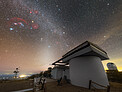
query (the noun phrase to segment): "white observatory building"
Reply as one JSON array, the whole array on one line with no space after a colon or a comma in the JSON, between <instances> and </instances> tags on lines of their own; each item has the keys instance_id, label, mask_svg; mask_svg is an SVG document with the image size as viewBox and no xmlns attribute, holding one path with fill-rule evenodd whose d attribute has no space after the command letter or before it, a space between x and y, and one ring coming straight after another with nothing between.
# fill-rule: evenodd
<instances>
[{"instance_id":1,"label":"white observatory building","mask_svg":"<svg viewBox=\"0 0 122 92\"><path fill-rule=\"evenodd\" d=\"M67 79L69 79L69 66L61 65L57 65L52 69L51 74L53 79L60 79L61 77L64 78L62 77L67 76Z\"/></svg>"},{"instance_id":2,"label":"white observatory building","mask_svg":"<svg viewBox=\"0 0 122 92\"><path fill-rule=\"evenodd\" d=\"M85 42L68 52L64 55L63 54L62 58L52 64L52 65L56 65L60 64L69 65L69 78L71 82L71 84L78 86L84 87L87 88L89 87L89 80L91 80L97 83L105 86L109 85L108 79L101 61L104 60L109 59L106 52L96 45L88 41ZM101 87L97 87L98 86L94 85L97 89L98 88L102 89Z\"/></svg>"},{"instance_id":3,"label":"white observatory building","mask_svg":"<svg viewBox=\"0 0 122 92\"><path fill-rule=\"evenodd\" d=\"M114 70L118 71L117 67L114 63L110 62L108 63L107 64L108 70Z\"/></svg>"}]
</instances>

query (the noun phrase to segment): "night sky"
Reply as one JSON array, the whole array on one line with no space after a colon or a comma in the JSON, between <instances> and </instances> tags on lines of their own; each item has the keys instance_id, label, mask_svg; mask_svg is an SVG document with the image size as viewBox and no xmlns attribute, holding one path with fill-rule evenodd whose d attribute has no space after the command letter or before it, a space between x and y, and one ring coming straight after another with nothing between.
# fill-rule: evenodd
<instances>
[{"instance_id":1,"label":"night sky","mask_svg":"<svg viewBox=\"0 0 122 92\"><path fill-rule=\"evenodd\" d=\"M92 42L98 45L102 48L107 52L110 59L109 61L102 61L106 69L106 62L113 62L117 65L119 70L122 70L122 0L0 0L0 73L12 73L16 67L20 67L20 71L23 73L29 73L38 72L47 69L47 67L52 66L48 64L50 64L57 60L68 51L87 40Z\"/></svg>"}]
</instances>

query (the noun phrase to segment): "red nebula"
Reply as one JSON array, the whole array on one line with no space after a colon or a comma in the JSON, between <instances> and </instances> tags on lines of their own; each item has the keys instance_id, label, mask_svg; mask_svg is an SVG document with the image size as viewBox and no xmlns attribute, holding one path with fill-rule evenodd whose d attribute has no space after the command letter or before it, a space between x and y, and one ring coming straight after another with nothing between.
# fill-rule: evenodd
<instances>
[{"instance_id":1,"label":"red nebula","mask_svg":"<svg viewBox=\"0 0 122 92\"><path fill-rule=\"evenodd\" d=\"M13 18L11 18L10 21L23 21L26 25L27 23L27 21L21 18L15 17Z\"/></svg>"},{"instance_id":2,"label":"red nebula","mask_svg":"<svg viewBox=\"0 0 122 92\"><path fill-rule=\"evenodd\" d=\"M28 13L32 14L33 12L33 10L29 10L31 11Z\"/></svg>"},{"instance_id":3,"label":"red nebula","mask_svg":"<svg viewBox=\"0 0 122 92\"><path fill-rule=\"evenodd\" d=\"M8 22L9 26L13 25L12 24L12 23L16 23L22 21L26 24L28 24L26 20L22 19L23 18L13 17L15 18L11 18Z\"/></svg>"},{"instance_id":4,"label":"red nebula","mask_svg":"<svg viewBox=\"0 0 122 92\"><path fill-rule=\"evenodd\" d=\"M39 25L37 23L33 23L32 26L33 29L38 29Z\"/></svg>"},{"instance_id":5,"label":"red nebula","mask_svg":"<svg viewBox=\"0 0 122 92\"><path fill-rule=\"evenodd\" d=\"M32 12L33 11L30 11L30 15Z\"/></svg>"},{"instance_id":6,"label":"red nebula","mask_svg":"<svg viewBox=\"0 0 122 92\"><path fill-rule=\"evenodd\" d=\"M14 23L14 25L19 25L16 23Z\"/></svg>"},{"instance_id":7,"label":"red nebula","mask_svg":"<svg viewBox=\"0 0 122 92\"><path fill-rule=\"evenodd\" d=\"M38 11L36 10L33 12L36 14L38 14Z\"/></svg>"}]
</instances>

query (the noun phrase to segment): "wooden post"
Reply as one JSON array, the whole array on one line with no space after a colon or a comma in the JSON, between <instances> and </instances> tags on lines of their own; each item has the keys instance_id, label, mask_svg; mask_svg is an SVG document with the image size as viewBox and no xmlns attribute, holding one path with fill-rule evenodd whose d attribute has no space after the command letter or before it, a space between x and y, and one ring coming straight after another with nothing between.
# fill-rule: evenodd
<instances>
[{"instance_id":1,"label":"wooden post","mask_svg":"<svg viewBox=\"0 0 122 92\"><path fill-rule=\"evenodd\" d=\"M89 80L89 89L90 91L91 87L92 80Z\"/></svg>"},{"instance_id":2,"label":"wooden post","mask_svg":"<svg viewBox=\"0 0 122 92\"><path fill-rule=\"evenodd\" d=\"M107 92L110 92L110 86L108 84L107 88Z\"/></svg>"}]
</instances>

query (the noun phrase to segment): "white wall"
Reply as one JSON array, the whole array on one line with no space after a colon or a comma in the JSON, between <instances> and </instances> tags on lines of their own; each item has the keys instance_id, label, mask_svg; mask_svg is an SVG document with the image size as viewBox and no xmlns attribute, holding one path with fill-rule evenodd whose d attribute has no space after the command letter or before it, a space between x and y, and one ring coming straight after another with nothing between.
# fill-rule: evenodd
<instances>
[{"instance_id":1,"label":"white wall","mask_svg":"<svg viewBox=\"0 0 122 92\"><path fill-rule=\"evenodd\" d=\"M65 67L63 70L63 68L59 68L57 67L55 68L51 71L52 78L55 79L60 79L62 77L63 79L65 74L69 80L69 69L66 69L64 72Z\"/></svg>"},{"instance_id":2,"label":"white wall","mask_svg":"<svg viewBox=\"0 0 122 92\"><path fill-rule=\"evenodd\" d=\"M62 77L63 79L63 69L61 69L57 67L58 68L54 68L51 73L53 79L60 79Z\"/></svg>"},{"instance_id":3,"label":"white wall","mask_svg":"<svg viewBox=\"0 0 122 92\"><path fill-rule=\"evenodd\" d=\"M69 70L70 69L66 69L64 72L64 75L67 76L67 79L70 79Z\"/></svg>"},{"instance_id":4,"label":"white wall","mask_svg":"<svg viewBox=\"0 0 122 92\"><path fill-rule=\"evenodd\" d=\"M109 85L107 77L105 72L100 58L95 56L86 56L84 57L78 57L70 60L69 64L70 66L70 79L72 84L74 85L88 88L89 84L89 80L93 80L93 81L105 86ZM98 87L96 88L100 88L100 89L102 88Z\"/></svg>"},{"instance_id":5,"label":"white wall","mask_svg":"<svg viewBox=\"0 0 122 92\"><path fill-rule=\"evenodd\" d=\"M60 79L62 77L63 79L63 69L58 68L57 71L57 79Z\"/></svg>"},{"instance_id":6,"label":"white wall","mask_svg":"<svg viewBox=\"0 0 122 92\"><path fill-rule=\"evenodd\" d=\"M54 68L51 72L52 78L55 79L56 79L57 75L57 68Z\"/></svg>"}]
</instances>

